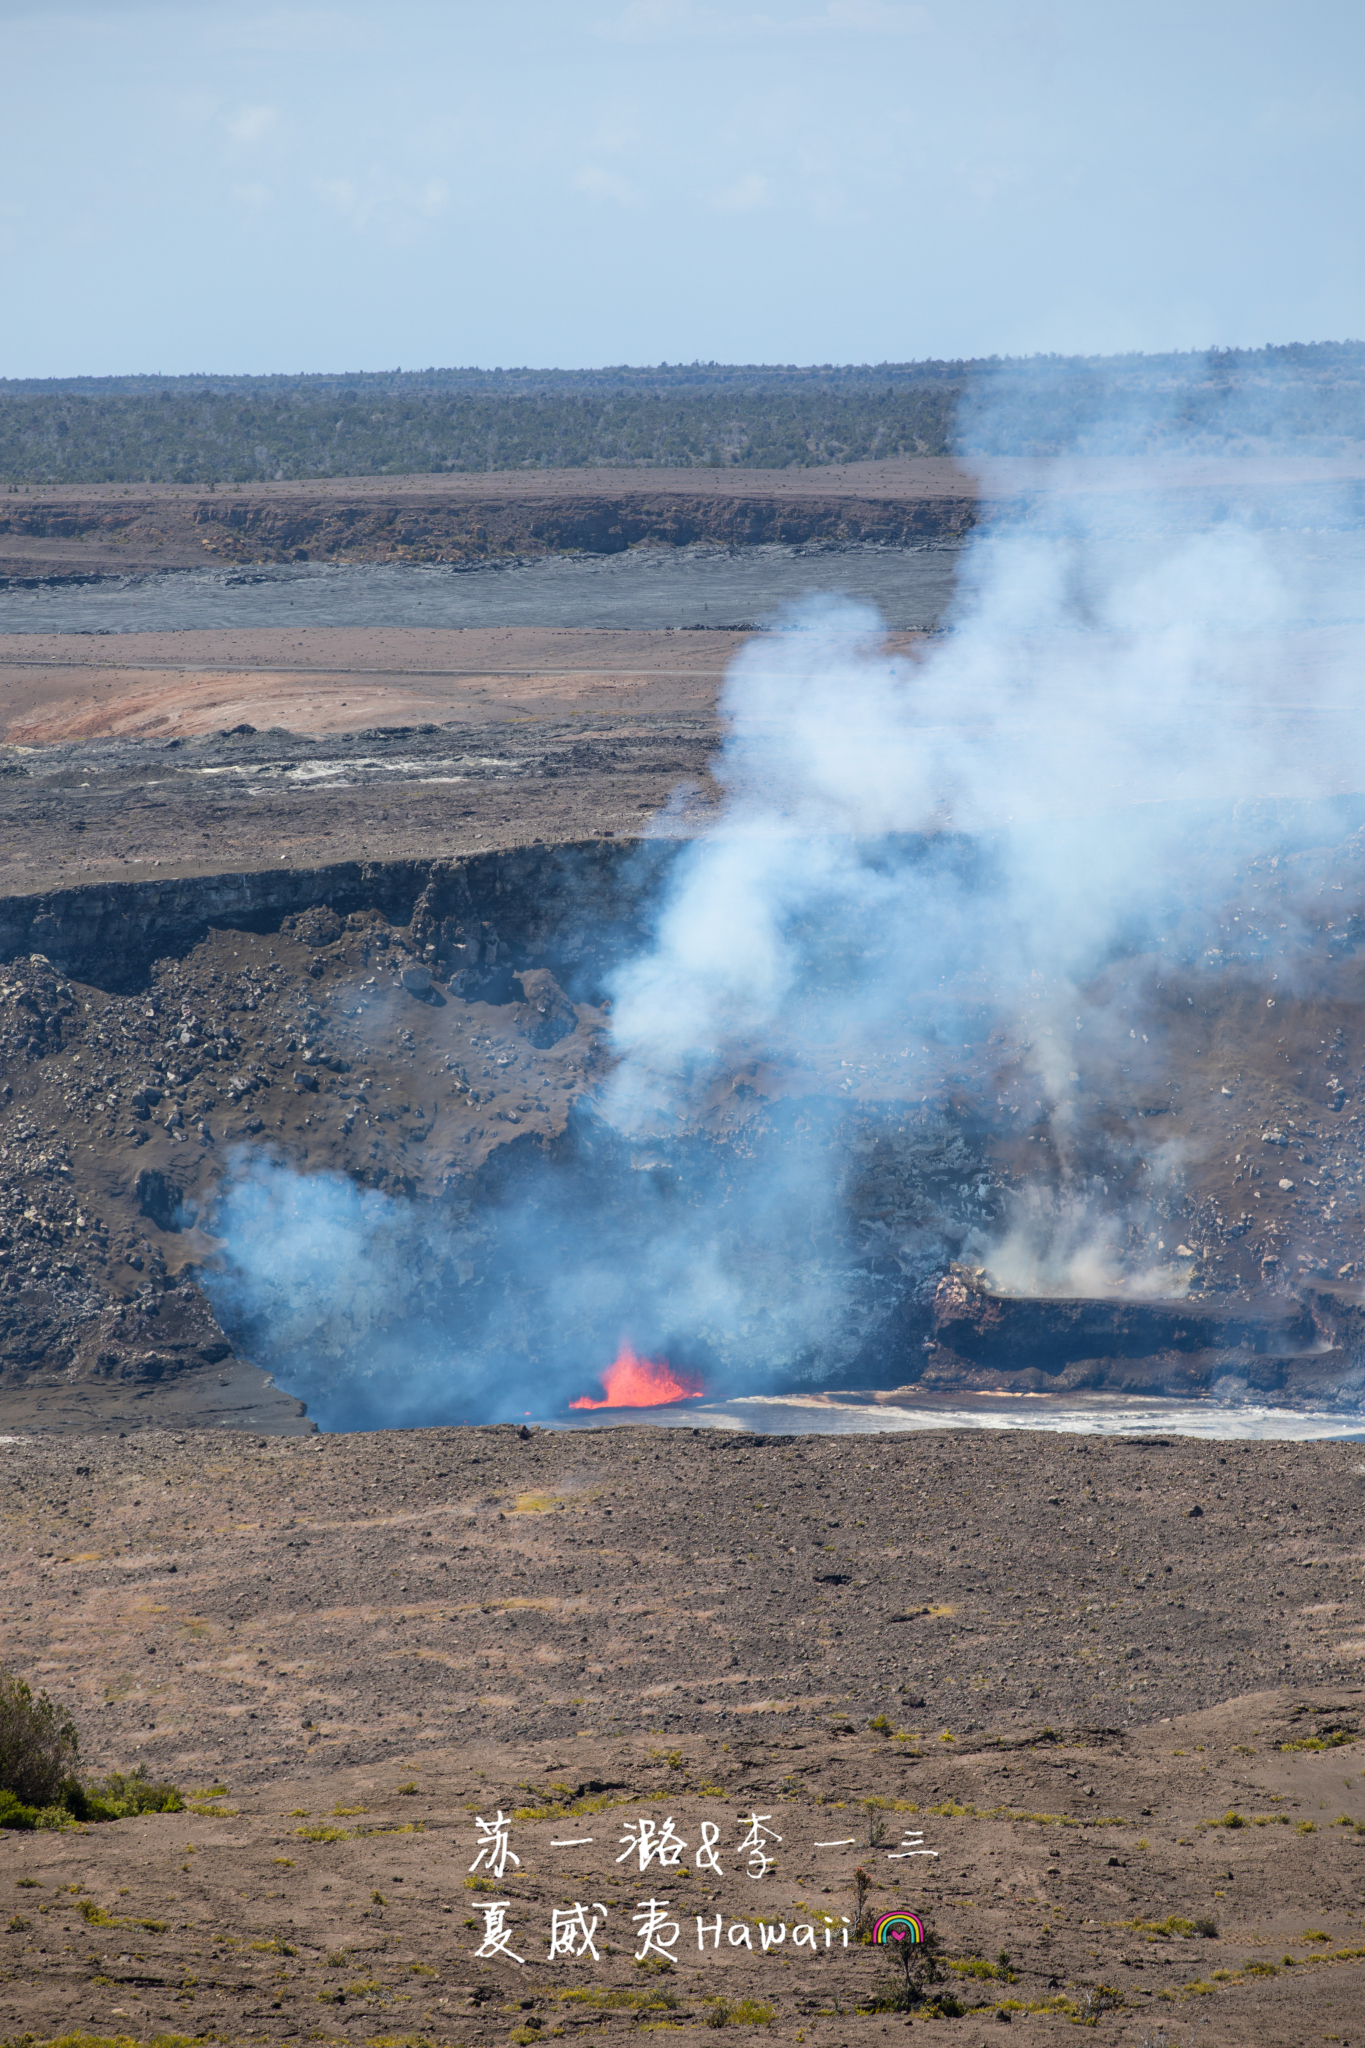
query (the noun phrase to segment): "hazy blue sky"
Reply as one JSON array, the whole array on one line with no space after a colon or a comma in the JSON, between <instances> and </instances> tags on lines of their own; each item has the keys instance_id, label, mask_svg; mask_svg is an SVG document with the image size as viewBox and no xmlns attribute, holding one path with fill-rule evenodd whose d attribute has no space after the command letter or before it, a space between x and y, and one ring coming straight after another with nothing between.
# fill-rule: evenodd
<instances>
[{"instance_id":1,"label":"hazy blue sky","mask_svg":"<svg viewBox=\"0 0 1365 2048\"><path fill-rule=\"evenodd\" d=\"M0 0L0 375L681 361L863 361L943 355L1179 347L1364 336L1365 9L1358 0L931 0L727 0L370 0L318 6L210 0Z\"/></svg>"}]
</instances>

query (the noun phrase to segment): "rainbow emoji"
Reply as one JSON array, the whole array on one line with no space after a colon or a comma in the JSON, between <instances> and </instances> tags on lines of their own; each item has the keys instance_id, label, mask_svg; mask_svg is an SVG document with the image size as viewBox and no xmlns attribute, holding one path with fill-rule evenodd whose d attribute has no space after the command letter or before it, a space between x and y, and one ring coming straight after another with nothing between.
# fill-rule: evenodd
<instances>
[{"instance_id":1,"label":"rainbow emoji","mask_svg":"<svg viewBox=\"0 0 1365 2048\"><path fill-rule=\"evenodd\" d=\"M887 1945L894 1943L923 1944L925 1940L925 1924L918 1915L894 1910L880 1916L874 1924L872 1936L873 1943Z\"/></svg>"}]
</instances>

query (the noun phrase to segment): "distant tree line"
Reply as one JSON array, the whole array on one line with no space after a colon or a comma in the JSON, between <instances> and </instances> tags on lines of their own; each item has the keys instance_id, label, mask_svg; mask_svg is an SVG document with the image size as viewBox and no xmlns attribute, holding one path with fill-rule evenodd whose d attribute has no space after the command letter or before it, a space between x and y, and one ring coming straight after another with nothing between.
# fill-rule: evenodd
<instances>
[{"instance_id":1,"label":"distant tree line","mask_svg":"<svg viewBox=\"0 0 1365 2048\"><path fill-rule=\"evenodd\" d=\"M1365 344L1348 342L1183 355L942 361L868 366L730 366L715 363L576 371L454 369L300 376L0 380L0 481L7 483L218 482L600 466L789 468L963 451L1028 454L1279 448L1329 452L1365 439Z\"/></svg>"}]
</instances>

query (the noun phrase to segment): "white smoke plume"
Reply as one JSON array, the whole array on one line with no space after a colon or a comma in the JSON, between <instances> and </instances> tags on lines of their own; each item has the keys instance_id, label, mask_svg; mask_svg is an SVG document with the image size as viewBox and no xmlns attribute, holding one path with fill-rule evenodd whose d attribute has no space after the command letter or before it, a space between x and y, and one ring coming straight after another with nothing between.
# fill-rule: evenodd
<instances>
[{"instance_id":1,"label":"white smoke plume","mask_svg":"<svg viewBox=\"0 0 1365 2048\"><path fill-rule=\"evenodd\" d=\"M1086 1070L1142 1056L1142 1016L1114 998L1114 964L1132 955L1196 958L1270 807L1365 790L1355 586L1361 561L1351 484L1301 472L1290 488L1250 467L1199 471L1169 448L1158 456L1067 460L1033 476L1021 504L983 523L965 552L948 630L911 652L889 650L881 619L864 606L813 600L743 647L724 686L720 816L672 862L644 948L618 968L611 989L615 1064L576 1156L527 1179L498 1209L497 1296L471 1294L458 1272L489 1257L487 1220L445 1223L274 1168L243 1173L222 1207L230 1261L218 1295L242 1328L275 1328L274 1370L318 1399L328 1380L368 1390L336 1401L339 1415L410 1420L551 1408L630 1336L730 1389L820 1377L890 1337L868 1281L868 1245L910 1287L955 1247L987 1257L1004 1284L1060 1291L1173 1291L1179 1283L1153 1228L1140 1231L1150 1255L1133 1260L1134 1215L1096 1161ZM717 1166L714 1145L667 1152L668 1133L692 1127L718 1077L758 1058L791 1075L891 1059L896 1083L882 1133L921 1146L963 1056L981 1080L993 1036L1012 1057L1061 1162L1052 1190L971 1219L975 1165L958 1140L941 1139L937 1159L960 1167L955 1229L941 1232L927 1211L850 1241L843 1216L863 1146L835 1116L778 1119L746 1167ZM658 1173L624 1172L631 1194L604 1194L592 1174L644 1142L663 1146ZM984 386L967 425L980 447L999 443L1018 379L998 399ZM1147 1147L1153 1190L1179 1172L1179 1146ZM1107 446L1142 447L1141 419L1111 421ZM985 494L1007 488L983 456Z\"/></svg>"}]
</instances>

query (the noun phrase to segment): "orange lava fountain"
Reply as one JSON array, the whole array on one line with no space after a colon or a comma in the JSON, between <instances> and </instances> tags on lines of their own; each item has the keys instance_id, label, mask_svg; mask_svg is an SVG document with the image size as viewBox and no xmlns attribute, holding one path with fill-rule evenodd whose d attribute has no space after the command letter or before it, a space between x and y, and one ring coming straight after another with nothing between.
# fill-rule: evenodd
<instances>
[{"instance_id":1,"label":"orange lava fountain","mask_svg":"<svg viewBox=\"0 0 1365 2048\"><path fill-rule=\"evenodd\" d=\"M679 1375L666 1363L638 1358L624 1341L617 1357L601 1376L607 1395L601 1401L583 1397L569 1403L570 1409L641 1408L670 1404L700 1395L704 1391L701 1381Z\"/></svg>"}]
</instances>

